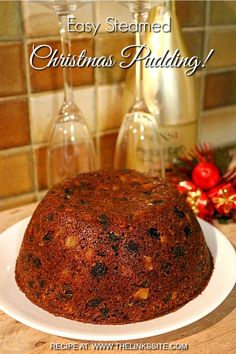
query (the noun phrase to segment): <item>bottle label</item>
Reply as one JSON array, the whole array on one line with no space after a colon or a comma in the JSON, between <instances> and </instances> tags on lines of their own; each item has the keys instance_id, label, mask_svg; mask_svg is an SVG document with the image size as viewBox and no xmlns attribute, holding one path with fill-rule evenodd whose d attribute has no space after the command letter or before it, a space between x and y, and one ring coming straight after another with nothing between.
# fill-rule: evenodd
<instances>
[{"instance_id":1,"label":"bottle label","mask_svg":"<svg viewBox=\"0 0 236 354\"><path fill-rule=\"evenodd\" d=\"M194 147L197 141L197 126L196 121L190 123L179 125L167 126L161 125L160 128L161 135L164 155L165 165L172 164L175 159L188 154L188 151Z\"/></svg>"}]
</instances>

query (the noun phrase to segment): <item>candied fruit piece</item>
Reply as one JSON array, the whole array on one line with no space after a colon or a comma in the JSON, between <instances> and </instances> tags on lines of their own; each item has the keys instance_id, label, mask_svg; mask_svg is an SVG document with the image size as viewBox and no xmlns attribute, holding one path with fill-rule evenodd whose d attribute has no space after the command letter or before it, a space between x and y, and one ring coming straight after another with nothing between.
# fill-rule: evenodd
<instances>
[{"instance_id":1,"label":"candied fruit piece","mask_svg":"<svg viewBox=\"0 0 236 354\"><path fill-rule=\"evenodd\" d=\"M77 237L75 236L67 236L65 239L65 246L68 248L74 248L77 244Z\"/></svg>"},{"instance_id":2,"label":"candied fruit piece","mask_svg":"<svg viewBox=\"0 0 236 354\"><path fill-rule=\"evenodd\" d=\"M154 269L152 261L152 257L148 256L144 256L144 266L146 270L151 271Z\"/></svg>"},{"instance_id":3,"label":"candied fruit piece","mask_svg":"<svg viewBox=\"0 0 236 354\"><path fill-rule=\"evenodd\" d=\"M89 261L91 261L94 257L94 252L92 248L88 248L85 254L85 258Z\"/></svg>"},{"instance_id":4,"label":"candied fruit piece","mask_svg":"<svg viewBox=\"0 0 236 354\"><path fill-rule=\"evenodd\" d=\"M172 296L171 296L173 300L176 300L177 296L177 291L173 291Z\"/></svg>"},{"instance_id":5,"label":"candied fruit piece","mask_svg":"<svg viewBox=\"0 0 236 354\"><path fill-rule=\"evenodd\" d=\"M146 300L148 298L149 294L149 288L140 288L140 289L136 291L133 295L134 298L137 299L142 300Z\"/></svg>"},{"instance_id":6,"label":"candied fruit piece","mask_svg":"<svg viewBox=\"0 0 236 354\"><path fill-rule=\"evenodd\" d=\"M142 186L145 191L152 192L153 188L154 188L153 183L146 183L142 185Z\"/></svg>"},{"instance_id":7,"label":"candied fruit piece","mask_svg":"<svg viewBox=\"0 0 236 354\"><path fill-rule=\"evenodd\" d=\"M117 191L121 188L117 185L113 185L112 189L113 191Z\"/></svg>"},{"instance_id":8,"label":"candied fruit piece","mask_svg":"<svg viewBox=\"0 0 236 354\"><path fill-rule=\"evenodd\" d=\"M69 269L67 268L65 268L61 270L61 274L64 278L65 277L69 275Z\"/></svg>"},{"instance_id":9,"label":"candied fruit piece","mask_svg":"<svg viewBox=\"0 0 236 354\"><path fill-rule=\"evenodd\" d=\"M154 239L160 240L160 233L157 229L152 227L153 228L149 228L147 232L150 237Z\"/></svg>"},{"instance_id":10,"label":"candied fruit piece","mask_svg":"<svg viewBox=\"0 0 236 354\"><path fill-rule=\"evenodd\" d=\"M100 278L106 275L108 269L104 263L102 263L98 262L94 267L93 266L91 272L94 277L96 278Z\"/></svg>"}]
</instances>

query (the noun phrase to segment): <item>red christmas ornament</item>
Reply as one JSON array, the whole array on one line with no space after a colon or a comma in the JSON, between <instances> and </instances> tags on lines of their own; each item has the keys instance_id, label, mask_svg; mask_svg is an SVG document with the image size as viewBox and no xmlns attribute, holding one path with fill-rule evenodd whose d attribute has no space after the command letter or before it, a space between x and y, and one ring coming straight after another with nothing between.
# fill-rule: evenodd
<instances>
[{"instance_id":1,"label":"red christmas ornament","mask_svg":"<svg viewBox=\"0 0 236 354\"><path fill-rule=\"evenodd\" d=\"M211 162L200 162L193 168L192 175L192 179L195 184L199 187L205 190L207 190L215 186L220 180L220 172L218 168Z\"/></svg>"},{"instance_id":2,"label":"red christmas ornament","mask_svg":"<svg viewBox=\"0 0 236 354\"><path fill-rule=\"evenodd\" d=\"M223 183L214 188L208 192L208 194L217 212L221 215L227 216L233 212L235 213L236 211L236 192L231 183Z\"/></svg>"}]
</instances>

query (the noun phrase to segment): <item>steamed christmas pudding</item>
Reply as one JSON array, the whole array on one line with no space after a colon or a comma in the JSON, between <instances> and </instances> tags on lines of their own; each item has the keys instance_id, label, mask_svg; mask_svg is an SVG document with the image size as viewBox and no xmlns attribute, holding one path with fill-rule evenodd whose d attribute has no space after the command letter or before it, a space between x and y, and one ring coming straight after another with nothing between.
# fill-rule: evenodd
<instances>
[{"instance_id":1,"label":"steamed christmas pudding","mask_svg":"<svg viewBox=\"0 0 236 354\"><path fill-rule=\"evenodd\" d=\"M15 273L18 286L33 303L55 315L83 322L103 324L118 324L149 320L176 310L201 293L206 286L211 276L213 267L211 255L206 245L202 231L193 213L179 194L169 183L162 179L127 170L118 170L82 174L74 178L67 179L50 190L36 209L26 230L17 261Z\"/></svg>"}]
</instances>

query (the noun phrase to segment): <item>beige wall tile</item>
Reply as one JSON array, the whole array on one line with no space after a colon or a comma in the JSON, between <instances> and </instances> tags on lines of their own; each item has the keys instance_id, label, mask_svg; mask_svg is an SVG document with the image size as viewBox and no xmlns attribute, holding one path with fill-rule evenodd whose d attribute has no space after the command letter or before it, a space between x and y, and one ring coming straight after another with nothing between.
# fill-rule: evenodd
<instances>
[{"instance_id":1,"label":"beige wall tile","mask_svg":"<svg viewBox=\"0 0 236 354\"><path fill-rule=\"evenodd\" d=\"M204 39L204 32L202 31L196 31L192 32L188 31L184 31L186 32L183 32L183 37L187 48L191 56L197 56L200 58L202 58L203 45Z\"/></svg>"},{"instance_id":2,"label":"beige wall tile","mask_svg":"<svg viewBox=\"0 0 236 354\"><path fill-rule=\"evenodd\" d=\"M47 143L49 135L52 122L60 108L63 102L63 92L55 92L51 93L36 95L31 95L30 99L31 121L31 130L32 142L35 144ZM82 111L86 119L90 131L92 134L95 130L95 90L93 86L89 88L74 89L74 97L75 101L78 106Z\"/></svg>"},{"instance_id":3,"label":"beige wall tile","mask_svg":"<svg viewBox=\"0 0 236 354\"><path fill-rule=\"evenodd\" d=\"M117 19L120 22L125 22L129 23L132 22L132 16L129 10L124 6L117 2L111 2L107 1L103 2L102 1L98 1L95 5L95 15L96 23L102 24L99 31L101 32L105 32L106 28L111 29L111 27L106 23L106 19L109 17L113 17Z\"/></svg>"},{"instance_id":4,"label":"beige wall tile","mask_svg":"<svg viewBox=\"0 0 236 354\"><path fill-rule=\"evenodd\" d=\"M26 36L31 38L36 37L55 36L59 36L59 27L57 17L55 13L50 9L45 6L35 3L31 3L27 1L23 3L23 16ZM91 22L93 18L93 5L92 3L81 6L75 13L78 22Z\"/></svg>"},{"instance_id":5,"label":"beige wall tile","mask_svg":"<svg viewBox=\"0 0 236 354\"><path fill-rule=\"evenodd\" d=\"M209 62L207 66L209 68L217 68L236 65L236 29L229 29L226 27L216 30L210 30L209 35L208 50L214 48L215 52Z\"/></svg>"},{"instance_id":6,"label":"beige wall tile","mask_svg":"<svg viewBox=\"0 0 236 354\"><path fill-rule=\"evenodd\" d=\"M210 24L213 25L221 25L236 24L236 2L234 1L210 1Z\"/></svg>"},{"instance_id":7,"label":"beige wall tile","mask_svg":"<svg viewBox=\"0 0 236 354\"><path fill-rule=\"evenodd\" d=\"M38 188L39 190L43 190L47 188L47 147L41 147L35 150L36 165L37 171L37 180Z\"/></svg>"},{"instance_id":8,"label":"beige wall tile","mask_svg":"<svg viewBox=\"0 0 236 354\"><path fill-rule=\"evenodd\" d=\"M119 128L122 120L122 102L123 84L118 84L120 85L115 85L101 86L98 88L97 99L97 131L100 132L112 129Z\"/></svg>"},{"instance_id":9,"label":"beige wall tile","mask_svg":"<svg viewBox=\"0 0 236 354\"><path fill-rule=\"evenodd\" d=\"M23 46L21 42L4 42L0 44L0 96L9 96L14 95L26 93L25 71L23 50Z\"/></svg>"},{"instance_id":10,"label":"beige wall tile","mask_svg":"<svg viewBox=\"0 0 236 354\"><path fill-rule=\"evenodd\" d=\"M5 149L18 146L26 145L30 144L30 132L28 116L28 100L25 98L18 98L16 99L9 99L0 101L0 132L1 136L0 141L0 149Z\"/></svg>"},{"instance_id":11,"label":"beige wall tile","mask_svg":"<svg viewBox=\"0 0 236 354\"><path fill-rule=\"evenodd\" d=\"M115 133L103 135L98 138L99 153L100 159L99 164L100 162L100 169L112 169L113 167L115 148L117 136L117 132L115 132Z\"/></svg>"},{"instance_id":12,"label":"beige wall tile","mask_svg":"<svg viewBox=\"0 0 236 354\"><path fill-rule=\"evenodd\" d=\"M55 90L63 87L63 74L61 66L47 68L43 70L37 70L29 65L30 77L31 88L32 92L38 92L50 90ZM94 83L94 70L91 66L82 68L76 67L71 69L72 81L74 86L81 86L90 85ZM82 38L72 41L72 55L79 55L81 51L85 49L88 57L93 57L93 40L90 38ZM49 42L41 41L39 42L37 41L37 45L48 45L54 50L58 50L58 56L61 52L61 45L59 41L47 41ZM34 62L34 66L41 67L46 64L48 60L46 58L46 63L41 60L42 59L35 58ZM43 48L39 50L38 55L43 56L47 56L49 52L48 48L43 47ZM28 44L28 54L30 58L32 51L32 45L36 43L33 41Z\"/></svg>"},{"instance_id":13,"label":"beige wall tile","mask_svg":"<svg viewBox=\"0 0 236 354\"><path fill-rule=\"evenodd\" d=\"M232 106L210 111L206 111L202 114L201 118L200 131L200 141L205 142L211 143L217 146L223 145L236 144L236 106Z\"/></svg>"},{"instance_id":14,"label":"beige wall tile","mask_svg":"<svg viewBox=\"0 0 236 354\"><path fill-rule=\"evenodd\" d=\"M22 34L21 22L20 3L19 1L0 1L0 39L3 40L16 40L21 38Z\"/></svg>"},{"instance_id":15,"label":"beige wall tile","mask_svg":"<svg viewBox=\"0 0 236 354\"><path fill-rule=\"evenodd\" d=\"M179 20L182 27L203 26L205 21L205 11L206 1L185 1L187 0L179 1L180 0L176 1L176 9Z\"/></svg>"},{"instance_id":16,"label":"beige wall tile","mask_svg":"<svg viewBox=\"0 0 236 354\"><path fill-rule=\"evenodd\" d=\"M34 193L28 193L30 194L25 194L13 197L5 198L1 199L0 202L0 211L6 210L12 208L31 203L36 201L36 197Z\"/></svg>"},{"instance_id":17,"label":"beige wall tile","mask_svg":"<svg viewBox=\"0 0 236 354\"><path fill-rule=\"evenodd\" d=\"M210 109L215 108L223 106L232 105L236 104L236 70L231 71L213 74L208 74L206 77L205 86L204 109Z\"/></svg>"},{"instance_id":18,"label":"beige wall tile","mask_svg":"<svg viewBox=\"0 0 236 354\"><path fill-rule=\"evenodd\" d=\"M179 20L182 27L199 26L203 26L205 21L205 5L206 1L181 1L177 0L176 3L176 9ZM118 3L112 3L107 1L103 2L96 3L96 21L102 24L100 31L106 31L106 28L110 28L106 23L106 17L115 17L119 22L123 21L128 23L132 22L132 16L129 10L125 6Z\"/></svg>"},{"instance_id":19,"label":"beige wall tile","mask_svg":"<svg viewBox=\"0 0 236 354\"><path fill-rule=\"evenodd\" d=\"M26 152L21 152L8 155L0 155L0 198L2 198L29 192L33 191L34 186L33 185L32 160L32 155L30 151L24 151Z\"/></svg>"},{"instance_id":20,"label":"beige wall tile","mask_svg":"<svg viewBox=\"0 0 236 354\"><path fill-rule=\"evenodd\" d=\"M97 57L105 56L108 57L113 54L113 58L116 62L115 66L111 68L98 68L96 74L96 79L99 84L103 84L107 83L118 82L124 80L126 74L126 70L119 67L119 62L124 61L124 58L122 58L121 53L122 49L131 44L134 44L134 36L128 34L108 33L104 33L97 36L96 41L96 47L95 52Z\"/></svg>"}]
</instances>

